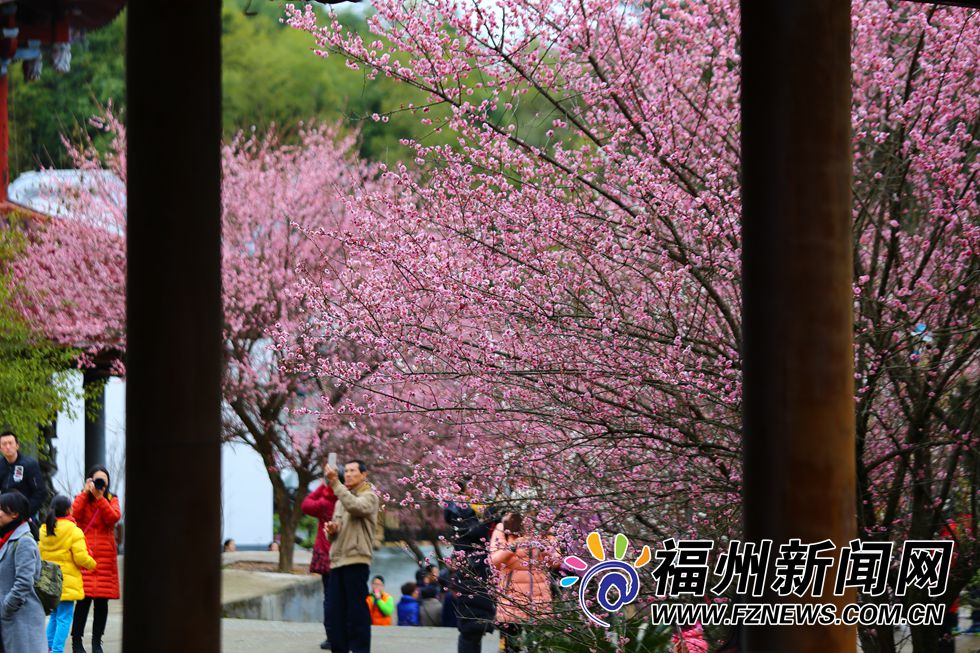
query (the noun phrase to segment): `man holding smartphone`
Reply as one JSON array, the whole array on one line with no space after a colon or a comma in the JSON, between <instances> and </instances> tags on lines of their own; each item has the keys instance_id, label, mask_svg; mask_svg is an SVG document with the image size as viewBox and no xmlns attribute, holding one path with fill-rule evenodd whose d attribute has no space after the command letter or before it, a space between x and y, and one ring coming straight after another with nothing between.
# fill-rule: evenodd
<instances>
[{"instance_id":1,"label":"man holding smartphone","mask_svg":"<svg viewBox=\"0 0 980 653\"><path fill-rule=\"evenodd\" d=\"M344 483L340 482L337 469L328 463L326 467L326 479L337 498L333 518L323 526L330 543L330 571L327 590L330 615L328 626L330 645L334 653L370 653L371 617L365 598L374 548L374 538L379 508L379 498L367 480L367 466L363 461L353 460L344 466Z\"/></svg>"}]
</instances>

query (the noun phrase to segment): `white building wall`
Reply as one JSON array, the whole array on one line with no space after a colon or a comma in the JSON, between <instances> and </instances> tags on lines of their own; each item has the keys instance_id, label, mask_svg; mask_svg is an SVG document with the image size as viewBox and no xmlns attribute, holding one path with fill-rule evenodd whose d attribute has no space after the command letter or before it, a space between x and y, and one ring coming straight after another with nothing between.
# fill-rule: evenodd
<instances>
[{"instance_id":1,"label":"white building wall","mask_svg":"<svg viewBox=\"0 0 980 653\"><path fill-rule=\"evenodd\" d=\"M238 547L260 545L264 548L273 540L273 494L272 487L260 456L248 446L240 443L226 443L222 450L222 541L229 538L234 539Z\"/></svg>"},{"instance_id":2,"label":"white building wall","mask_svg":"<svg viewBox=\"0 0 980 653\"><path fill-rule=\"evenodd\" d=\"M82 490L86 476L84 449L84 407L79 400L71 409L71 416L65 413L59 414L57 422L57 438L53 441L57 451L56 458L57 472L53 480L53 486L58 493L73 497ZM110 491L119 497L121 507L125 512L125 383L117 378L110 378L106 386L105 398L106 434L106 461L102 461L110 473L111 484ZM82 384L82 373L72 372L72 381L80 392Z\"/></svg>"},{"instance_id":3,"label":"white building wall","mask_svg":"<svg viewBox=\"0 0 980 653\"><path fill-rule=\"evenodd\" d=\"M222 451L222 539L233 538L239 546L266 546L273 540L273 512L272 489L260 457L246 445L228 443L224 445ZM71 497L81 491L85 477L84 458L84 416L83 407L80 402L72 409L73 416L59 415L55 442L58 471L52 481L56 491ZM117 378L111 378L106 385L106 466L110 472L113 490L119 498L125 515L125 382ZM81 389L82 373L73 373L73 382ZM175 476L179 477L179 470L175 470Z\"/></svg>"}]
</instances>

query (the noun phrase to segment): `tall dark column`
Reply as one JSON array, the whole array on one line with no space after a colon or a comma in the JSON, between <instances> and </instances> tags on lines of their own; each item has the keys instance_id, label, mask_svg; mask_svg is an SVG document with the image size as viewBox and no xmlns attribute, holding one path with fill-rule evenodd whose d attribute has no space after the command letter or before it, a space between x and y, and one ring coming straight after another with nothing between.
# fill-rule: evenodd
<instances>
[{"instance_id":1,"label":"tall dark column","mask_svg":"<svg viewBox=\"0 0 980 653\"><path fill-rule=\"evenodd\" d=\"M53 480L58 470L57 463L57 450L54 441L57 437L57 419L49 424L41 427L41 437L38 446L38 461L49 499L55 496L57 492L53 484ZM42 512L47 509L47 501L42 506ZM76 479L76 483L80 480Z\"/></svg>"},{"instance_id":2,"label":"tall dark column","mask_svg":"<svg viewBox=\"0 0 980 653\"><path fill-rule=\"evenodd\" d=\"M127 53L128 147L127 425L127 531L125 564L123 648L130 653L217 653L220 649L220 388L221 366L220 226L220 2L216 0L173 0L165 2L131 2L128 9ZM166 555L161 554L161 528L166 529Z\"/></svg>"},{"instance_id":3,"label":"tall dark column","mask_svg":"<svg viewBox=\"0 0 980 653\"><path fill-rule=\"evenodd\" d=\"M773 539L776 547L794 536L811 543L829 538L839 547L856 535L854 389L853 382L850 97L850 0L742 0L743 311L744 349L745 522L749 540ZM854 627L795 627L748 628L746 650L754 652L833 653L857 650ZM828 591L822 599L767 596L769 602L849 602L854 595L836 598Z\"/></svg>"},{"instance_id":4,"label":"tall dark column","mask_svg":"<svg viewBox=\"0 0 980 653\"><path fill-rule=\"evenodd\" d=\"M84 456L86 473L95 464L106 465L105 385L107 376L97 369L86 369L83 373L83 385L85 392L84 431L85 449Z\"/></svg>"}]
</instances>

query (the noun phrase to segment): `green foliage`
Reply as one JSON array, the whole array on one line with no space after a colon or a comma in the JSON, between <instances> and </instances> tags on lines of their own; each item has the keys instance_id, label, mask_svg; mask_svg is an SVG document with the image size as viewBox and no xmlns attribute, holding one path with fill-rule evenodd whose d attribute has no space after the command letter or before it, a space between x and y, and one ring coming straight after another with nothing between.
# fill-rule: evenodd
<instances>
[{"instance_id":1,"label":"green foliage","mask_svg":"<svg viewBox=\"0 0 980 653\"><path fill-rule=\"evenodd\" d=\"M390 162L413 159L412 152L398 141L409 137L431 144L448 142L448 138L419 123L419 118L404 110L409 104L422 105L427 100L421 92L383 77L369 82L364 73L348 70L342 57L321 58L314 55L312 37L280 23L283 3L264 0L224 0L222 18L223 118L226 135L254 127L263 131L274 123L286 131L286 139L301 121L340 122L346 129L360 133L360 154L370 160ZM88 125L88 120L111 102L117 113L125 114L125 14L106 27L87 35L82 43L72 45L72 71L62 76L46 66L39 81L26 83L17 66L12 67L10 97L11 142L11 178L40 166L70 167L60 136L79 143L87 134L101 152L105 133ZM364 16L354 12L343 15L340 20L359 33L368 30ZM376 122L370 118L376 113L389 116L388 122ZM161 126L179 132L179 125Z\"/></svg>"},{"instance_id":2,"label":"green foliage","mask_svg":"<svg viewBox=\"0 0 980 653\"><path fill-rule=\"evenodd\" d=\"M421 114L413 114L407 107L428 105L428 96L408 85L383 77L368 81L365 71L351 71L342 56L318 57L311 51L315 46L311 36L280 23L283 2L266 0L223 0L222 21L223 93L223 119L226 136L250 127L262 131L275 123L288 141L301 121L339 122L345 129L359 133L360 155L370 160L388 163L414 160L413 151L400 143L404 139L413 139L427 145L456 144L439 126L447 116L446 107L436 107L425 115L434 123L430 126L420 124ZM71 167L61 140L62 134L72 142L82 142L87 134L101 152L106 133L87 124L92 116L99 115L110 102L120 116L125 114L125 14L109 25L86 36L84 42L72 45L72 70L63 76L46 66L40 80L27 84L16 65L12 68L10 98L12 180L21 172L41 166ZM515 101L512 118L531 143L542 145L552 117L548 103L532 94ZM354 32L368 33L364 13L352 11L340 15L341 22ZM500 108L490 120L503 120L507 112ZM374 114L387 117L387 123L371 119ZM179 124L161 127L179 132Z\"/></svg>"},{"instance_id":3,"label":"green foliage","mask_svg":"<svg viewBox=\"0 0 980 653\"><path fill-rule=\"evenodd\" d=\"M73 142L82 142L84 134L90 136L99 150L107 134L87 124L91 117L101 113L110 100L119 111L124 107L125 88L124 63L125 39L125 19L123 15L101 30L88 34L84 42L73 45L71 71L65 75L55 72L46 62L40 80L28 83L24 80L19 65L11 66L9 105L10 122L11 180L21 172L43 166L63 168L72 167L61 141L62 133Z\"/></svg>"},{"instance_id":4,"label":"green foliage","mask_svg":"<svg viewBox=\"0 0 980 653\"><path fill-rule=\"evenodd\" d=\"M304 514L300 519L297 525L296 532L296 545L304 549L312 550L314 545L319 523L315 517ZM273 518L273 533L275 538L281 537L282 527L280 517L278 513L274 513Z\"/></svg>"},{"instance_id":5,"label":"green foliage","mask_svg":"<svg viewBox=\"0 0 980 653\"><path fill-rule=\"evenodd\" d=\"M446 137L419 123L419 117L403 110L411 104L420 106L426 103L426 95L406 85L381 77L372 81L367 79L364 72L349 70L343 57L333 56L324 59L313 54L314 43L310 35L281 24L282 3L263 0L225 0L223 11L223 118L226 134L253 126L263 131L273 122L288 129L305 120L315 119L331 123L340 122L346 129L360 132L360 154L367 159L388 162L413 159L411 151L400 143L400 139L411 138L431 144L448 142ZM362 13L348 12L339 18L350 30L367 33L366 21ZM371 117L375 114L388 115L388 122L376 122Z\"/></svg>"},{"instance_id":6,"label":"green foliage","mask_svg":"<svg viewBox=\"0 0 980 653\"><path fill-rule=\"evenodd\" d=\"M319 521L314 517L304 514L301 518L297 527L296 538L296 544L301 547L308 550L312 550L315 543L315 539L318 531Z\"/></svg>"},{"instance_id":7,"label":"green foliage","mask_svg":"<svg viewBox=\"0 0 980 653\"><path fill-rule=\"evenodd\" d=\"M79 352L58 347L39 338L22 319L11 304L11 296L14 291L8 265L23 244L23 236L16 228L0 227L0 428L10 428L29 446L37 444L40 426L49 424L56 419L58 412L68 412L70 401L76 398L67 371Z\"/></svg>"}]
</instances>

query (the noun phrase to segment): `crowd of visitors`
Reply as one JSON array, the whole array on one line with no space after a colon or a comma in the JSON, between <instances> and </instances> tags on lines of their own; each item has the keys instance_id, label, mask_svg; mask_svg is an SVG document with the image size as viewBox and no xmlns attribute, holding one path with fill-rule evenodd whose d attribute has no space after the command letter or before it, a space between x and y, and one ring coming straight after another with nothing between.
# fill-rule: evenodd
<instances>
[{"instance_id":1,"label":"crowd of visitors","mask_svg":"<svg viewBox=\"0 0 980 653\"><path fill-rule=\"evenodd\" d=\"M103 653L102 640L108 616L108 599L119 599L119 586L115 526L121 517L119 502L110 489L110 475L105 467L98 465L89 470L82 491L73 499L59 494L52 499L42 524L37 515L47 495L37 460L20 453L17 435L7 430L0 434L0 536L0 639L4 653L62 653L70 633L73 653L85 653L84 634L90 608L95 604L91 643L92 653ZM45 612L51 613L45 627ZM43 575L46 564L51 572Z\"/></svg>"},{"instance_id":2,"label":"crowd of visitors","mask_svg":"<svg viewBox=\"0 0 980 653\"><path fill-rule=\"evenodd\" d=\"M533 516L511 511L502 513L467 503L449 503L443 512L454 546L451 570L431 563L419 568L414 581L402 583L398 603L385 587L385 577L370 574L378 522L380 499L368 479L370 471L362 460L352 460L341 469L325 463L323 482L303 500L301 510L319 520L310 571L322 576L325 638L320 647L338 653L369 653L372 626L456 627L458 653L479 653L484 635L499 628L503 652L519 653L523 627L547 613L552 603L551 573L559 567L559 552L552 537L532 532ZM70 633L73 653L86 653L84 635L90 608L94 612L90 653L103 653L102 639L106 628L109 600L120 598L115 527L121 516L118 498L111 492L109 471L99 464L89 470L81 492L73 500L60 494L52 499L42 524L36 513L46 494L37 461L20 453L15 433L0 433L0 633L1 653L63 653ZM678 631L674 649L679 653L704 653L707 649L701 632ZM236 551L235 541L225 540L223 550Z\"/></svg>"},{"instance_id":3,"label":"crowd of visitors","mask_svg":"<svg viewBox=\"0 0 980 653\"><path fill-rule=\"evenodd\" d=\"M496 512L462 502L446 505L443 517L452 530L455 562L451 571L432 564L420 568L414 581L402 583L398 603L385 588L385 580L381 575L370 576L380 500L367 479L368 469L362 460L349 461L341 471L325 463L323 483L308 495L301 505L303 512L319 519L310 570L321 575L324 589L323 615L326 638L320 648L338 653L367 653L370 649L370 626L411 626L452 627L458 630L458 653L480 652L483 636L500 627L506 652L519 651L520 624L531 618L531 610L551 604L549 570L558 568L559 556L551 540L538 541L525 531L523 516L515 511L497 516Z\"/></svg>"}]
</instances>

